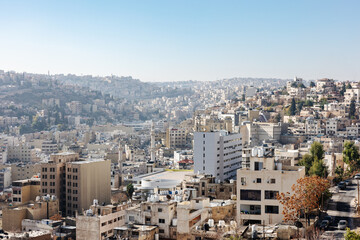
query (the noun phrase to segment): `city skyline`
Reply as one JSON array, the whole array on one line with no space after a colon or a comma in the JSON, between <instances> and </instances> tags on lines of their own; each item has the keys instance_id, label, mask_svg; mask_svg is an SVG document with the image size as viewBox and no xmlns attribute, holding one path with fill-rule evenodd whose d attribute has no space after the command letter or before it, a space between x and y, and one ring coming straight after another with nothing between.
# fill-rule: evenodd
<instances>
[{"instance_id":1,"label":"city skyline","mask_svg":"<svg viewBox=\"0 0 360 240\"><path fill-rule=\"evenodd\" d=\"M0 69L22 72L76 74L108 76L112 74L122 76L131 76L142 81L160 81L213 80L236 77L291 78L298 75L306 79L316 79L327 77L339 80L358 80L360 73L356 65L356 58L360 52L358 44L360 34L355 30L359 28L360 18L356 12L360 4L356 1L341 2L337 1L299 1L253 2L237 1L217 2L213 1L179 2L154 1L148 2L122 2L109 1L104 4L96 3L75 3L68 1L59 3L18 1L2 3L4 11L0 17L0 21L5 22L2 31L5 37L0 38Z\"/></svg>"}]
</instances>

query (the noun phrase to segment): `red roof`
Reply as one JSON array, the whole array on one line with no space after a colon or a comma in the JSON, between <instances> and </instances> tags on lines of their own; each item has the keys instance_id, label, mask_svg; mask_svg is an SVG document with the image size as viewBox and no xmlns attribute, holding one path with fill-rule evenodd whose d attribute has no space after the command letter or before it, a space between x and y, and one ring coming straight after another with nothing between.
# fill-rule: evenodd
<instances>
[{"instance_id":1,"label":"red roof","mask_svg":"<svg viewBox=\"0 0 360 240\"><path fill-rule=\"evenodd\" d=\"M193 164L194 162L194 161L189 159L185 159L178 162L180 165L180 163L189 164Z\"/></svg>"}]
</instances>

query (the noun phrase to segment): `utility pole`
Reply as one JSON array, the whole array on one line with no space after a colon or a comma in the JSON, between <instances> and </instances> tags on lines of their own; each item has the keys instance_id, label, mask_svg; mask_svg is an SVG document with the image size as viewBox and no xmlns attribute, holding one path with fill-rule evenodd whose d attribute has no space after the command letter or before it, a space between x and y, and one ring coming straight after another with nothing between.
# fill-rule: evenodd
<instances>
[{"instance_id":1,"label":"utility pole","mask_svg":"<svg viewBox=\"0 0 360 240\"><path fill-rule=\"evenodd\" d=\"M359 187L359 178L358 180L358 199L356 209L356 213L358 213L359 209L359 198L360 200L359 196L360 194Z\"/></svg>"}]
</instances>

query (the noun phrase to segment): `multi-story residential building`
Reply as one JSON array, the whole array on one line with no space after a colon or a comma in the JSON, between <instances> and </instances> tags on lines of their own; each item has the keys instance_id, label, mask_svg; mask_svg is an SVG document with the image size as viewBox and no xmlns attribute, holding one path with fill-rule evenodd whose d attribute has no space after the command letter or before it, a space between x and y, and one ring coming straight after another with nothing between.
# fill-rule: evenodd
<instances>
[{"instance_id":1,"label":"multi-story residential building","mask_svg":"<svg viewBox=\"0 0 360 240\"><path fill-rule=\"evenodd\" d=\"M29 179L14 181L12 183L12 189L13 191L12 200L14 204L22 204L31 201L35 201L37 196L41 196L41 193L40 178L31 178L33 179Z\"/></svg>"},{"instance_id":2,"label":"multi-story residential building","mask_svg":"<svg viewBox=\"0 0 360 240\"><path fill-rule=\"evenodd\" d=\"M48 154L57 153L58 151L58 146L55 142L47 140L45 141L43 141L41 147L41 151L46 154Z\"/></svg>"},{"instance_id":3,"label":"multi-story residential building","mask_svg":"<svg viewBox=\"0 0 360 240\"><path fill-rule=\"evenodd\" d=\"M40 175L41 171L41 164L37 163L16 163L11 165L11 173L12 181L22 180L27 179L29 179L36 175Z\"/></svg>"},{"instance_id":4,"label":"multi-story residential building","mask_svg":"<svg viewBox=\"0 0 360 240\"><path fill-rule=\"evenodd\" d=\"M28 144L18 144L20 145L8 146L8 155L7 160L12 162L13 161L17 161L30 162L32 159L32 150L30 145Z\"/></svg>"},{"instance_id":5,"label":"multi-story residential building","mask_svg":"<svg viewBox=\"0 0 360 240\"><path fill-rule=\"evenodd\" d=\"M313 135L311 136L317 135L325 132L323 130L321 127L321 121L313 118L314 117L308 117L305 121L305 134L308 135Z\"/></svg>"},{"instance_id":6,"label":"multi-story residential building","mask_svg":"<svg viewBox=\"0 0 360 240\"><path fill-rule=\"evenodd\" d=\"M194 172L213 175L217 181L223 181L227 179L231 179L236 177L236 170L241 167L242 155L242 135L238 133L234 134L230 134L226 131L220 131L216 132L194 132Z\"/></svg>"},{"instance_id":7,"label":"multi-story residential building","mask_svg":"<svg viewBox=\"0 0 360 240\"><path fill-rule=\"evenodd\" d=\"M185 129L172 128L168 128L166 132L166 147L169 148L182 148L186 147L186 143L187 135Z\"/></svg>"},{"instance_id":8,"label":"multi-story residential building","mask_svg":"<svg viewBox=\"0 0 360 240\"><path fill-rule=\"evenodd\" d=\"M111 200L111 164L110 160L104 160L100 159L98 160L80 161L70 162L66 163L66 214L69 215L75 216L75 212L81 212L83 209L87 209L92 203L94 199L98 200L100 204L109 204Z\"/></svg>"},{"instance_id":9,"label":"multi-story residential building","mask_svg":"<svg viewBox=\"0 0 360 240\"><path fill-rule=\"evenodd\" d=\"M354 88L350 89L346 89L346 92L344 94L344 101L347 106L349 106L352 100L353 100L357 103L359 103L360 99L360 89L358 88Z\"/></svg>"},{"instance_id":10,"label":"multi-story residential building","mask_svg":"<svg viewBox=\"0 0 360 240\"><path fill-rule=\"evenodd\" d=\"M263 142L267 140L271 140L280 141L280 137L282 133L287 133L287 125L282 125L282 123L281 122L277 123L259 122L244 122L244 123L241 127L240 131L242 135L243 139L243 143L246 144L245 143L250 145L255 146L262 144Z\"/></svg>"},{"instance_id":11,"label":"multi-story residential building","mask_svg":"<svg viewBox=\"0 0 360 240\"><path fill-rule=\"evenodd\" d=\"M8 188L11 184L11 169L10 167L6 167L0 170L0 191L2 191L6 188Z\"/></svg>"},{"instance_id":12,"label":"multi-story residential building","mask_svg":"<svg viewBox=\"0 0 360 240\"><path fill-rule=\"evenodd\" d=\"M188 188L195 189L198 197L208 197L214 199L225 199L223 200L230 199L236 195L236 181L232 180L228 182L218 183L215 181L215 177L210 175L204 175L191 174L187 175L182 183L182 188L184 189Z\"/></svg>"},{"instance_id":13,"label":"multi-story residential building","mask_svg":"<svg viewBox=\"0 0 360 240\"><path fill-rule=\"evenodd\" d=\"M3 146L4 147L0 147L0 163L5 164L7 161L8 151L7 153L7 148Z\"/></svg>"},{"instance_id":14,"label":"multi-story residential building","mask_svg":"<svg viewBox=\"0 0 360 240\"><path fill-rule=\"evenodd\" d=\"M334 81L333 79L323 78L325 79L320 79L316 81L316 91L321 92L326 92L330 90L335 86Z\"/></svg>"},{"instance_id":15,"label":"multi-story residential building","mask_svg":"<svg viewBox=\"0 0 360 240\"><path fill-rule=\"evenodd\" d=\"M42 194L55 194L60 200L60 209L63 215L75 216L76 212L80 212L84 209L87 209L92 203L95 198L102 204L106 204L110 203L111 180L111 164L109 160L96 160L82 161L78 159L78 154L74 153L61 153L52 155L50 161L47 163L42 164L41 179L41 188Z\"/></svg>"},{"instance_id":16,"label":"multi-story residential building","mask_svg":"<svg viewBox=\"0 0 360 240\"><path fill-rule=\"evenodd\" d=\"M336 118L331 118L326 121L326 135L336 135L338 130L339 122L340 121Z\"/></svg>"},{"instance_id":17,"label":"multi-story residential building","mask_svg":"<svg viewBox=\"0 0 360 240\"><path fill-rule=\"evenodd\" d=\"M75 161L79 160L79 155L76 153L65 152L57 154L51 154L49 163L41 163L41 191L43 195L51 194L57 196L59 200L59 206L60 210L65 217L66 213L66 163L68 162Z\"/></svg>"},{"instance_id":18,"label":"multi-story residential building","mask_svg":"<svg viewBox=\"0 0 360 240\"><path fill-rule=\"evenodd\" d=\"M159 234L160 238L171 239L176 239L176 228L174 228L173 219L176 215L176 202L172 201L159 201L158 196L152 196L149 201L143 202L138 206L126 209L126 222L131 223L149 225L157 225L159 228Z\"/></svg>"},{"instance_id":19,"label":"multi-story residential building","mask_svg":"<svg viewBox=\"0 0 360 240\"><path fill-rule=\"evenodd\" d=\"M94 239L106 239L114 235L114 228L123 226L125 223L126 213L126 209L130 206L126 203L119 205L110 205L102 206L97 204L93 204L90 209L84 212L83 215L79 214L76 218L76 233L77 239L81 240Z\"/></svg>"},{"instance_id":20,"label":"multi-story residential building","mask_svg":"<svg viewBox=\"0 0 360 240\"><path fill-rule=\"evenodd\" d=\"M283 163L279 161L275 161L275 157L268 157L264 156L256 156L251 158L250 169L239 169L237 172L237 220L239 224L262 223L268 224L281 223L283 217L282 212L283 208L276 198L277 194L283 192L292 192L291 186L300 178L305 177L305 168L302 166L295 166L283 165Z\"/></svg>"}]
</instances>

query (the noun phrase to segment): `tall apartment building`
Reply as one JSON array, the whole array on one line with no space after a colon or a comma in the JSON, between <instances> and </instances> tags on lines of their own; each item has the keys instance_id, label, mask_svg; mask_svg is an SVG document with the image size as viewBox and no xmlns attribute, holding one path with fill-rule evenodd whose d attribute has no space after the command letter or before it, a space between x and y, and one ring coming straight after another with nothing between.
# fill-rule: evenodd
<instances>
[{"instance_id":1,"label":"tall apartment building","mask_svg":"<svg viewBox=\"0 0 360 240\"><path fill-rule=\"evenodd\" d=\"M305 168L302 166L297 166L285 165L279 161L275 161L275 157L268 157L265 155L256 155L250 157L250 169L239 169L237 172L237 222L240 224L254 224L259 223L272 224L282 222L283 214L282 215L283 207L276 198L277 194L282 192L286 193L288 192L292 193L291 185L295 184L298 179L305 176Z\"/></svg>"},{"instance_id":2,"label":"tall apartment building","mask_svg":"<svg viewBox=\"0 0 360 240\"><path fill-rule=\"evenodd\" d=\"M111 164L109 160L106 161L102 160L80 161L78 153L65 153L51 154L49 163L43 163L41 169L41 191L43 195L50 194L55 195L59 198L60 210L64 216L74 216L76 211L80 212L85 209L88 209L95 198L101 203L110 203L110 197L111 185L110 181L111 169Z\"/></svg>"},{"instance_id":3,"label":"tall apartment building","mask_svg":"<svg viewBox=\"0 0 360 240\"><path fill-rule=\"evenodd\" d=\"M227 179L231 179L236 177L236 170L241 167L242 155L242 137L240 133L230 134L225 131L220 131L216 132L194 132L194 173L209 174L214 176L217 181L223 181Z\"/></svg>"},{"instance_id":4,"label":"tall apartment building","mask_svg":"<svg viewBox=\"0 0 360 240\"><path fill-rule=\"evenodd\" d=\"M172 128L168 128L166 132L166 147L169 148L182 148L186 146L186 133L185 129Z\"/></svg>"}]
</instances>

